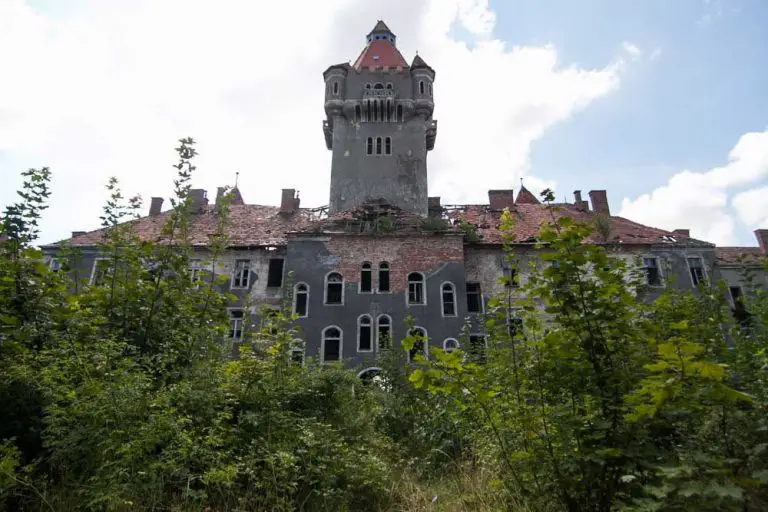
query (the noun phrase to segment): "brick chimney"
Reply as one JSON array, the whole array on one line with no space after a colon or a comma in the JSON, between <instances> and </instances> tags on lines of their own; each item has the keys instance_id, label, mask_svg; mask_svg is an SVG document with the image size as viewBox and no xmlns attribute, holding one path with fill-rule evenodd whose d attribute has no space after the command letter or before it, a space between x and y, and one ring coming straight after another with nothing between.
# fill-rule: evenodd
<instances>
[{"instance_id":1,"label":"brick chimney","mask_svg":"<svg viewBox=\"0 0 768 512\"><path fill-rule=\"evenodd\" d=\"M440 217L442 213L441 201L441 197L428 197L428 215L435 217Z\"/></svg>"},{"instance_id":2,"label":"brick chimney","mask_svg":"<svg viewBox=\"0 0 768 512\"><path fill-rule=\"evenodd\" d=\"M164 200L162 197L152 197L151 200L149 214L151 216L155 216L161 213L161 211Z\"/></svg>"},{"instance_id":3,"label":"brick chimney","mask_svg":"<svg viewBox=\"0 0 768 512\"><path fill-rule=\"evenodd\" d=\"M491 211L502 211L506 208L513 208L514 204L514 191L510 189L505 190L489 190L488 194Z\"/></svg>"},{"instance_id":4,"label":"brick chimney","mask_svg":"<svg viewBox=\"0 0 768 512\"><path fill-rule=\"evenodd\" d=\"M764 254L768 254L768 229L755 229L754 233L757 240L762 253Z\"/></svg>"},{"instance_id":5,"label":"brick chimney","mask_svg":"<svg viewBox=\"0 0 768 512\"><path fill-rule=\"evenodd\" d=\"M682 237L689 238L690 236L690 230L688 229L674 229L672 232L677 235L681 236Z\"/></svg>"},{"instance_id":6,"label":"brick chimney","mask_svg":"<svg viewBox=\"0 0 768 512\"><path fill-rule=\"evenodd\" d=\"M300 204L300 200L296 193L296 189L282 189L282 193L280 209L280 213L291 213L296 212L299 208Z\"/></svg>"},{"instance_id":7,"label":"brick chimney","mask_svg":"<svg viewBox=\"0 0 768 512\"><path fill-rule=\"evenodd\" d=\"M203 189L189 189L189 196L191 203L192 212L198 212L204 209L208 204L207 192Z\"/></svg>"},{"instance_id":8,"label":"brick chimney","mask_svg":"<svg viewBox=\"0 0 768 512\"><path fill-rule=\"evenodd\" d=\"M592 205L592 209L594 212L603 214L610 217L610 213L609 204L607 198L607 192L604 190L593 190L589 191L589 195L590 201Z\"/></svg>"},{"instance_id":9,"label":"brick chimney","mask_svg":"<svg viewBox=\"0 0 768 512\"><path fill-rule=\"evenodd\" d=\"M83 235L87 232L85 231L72 231L71 236L71 238L74 238L78 236Z\"/></svg>"},{"instance_id":10,"label":"brick chimney","mask_svg":"<svg viewBox=\"0 0 768 512\"><path fill-rule=\"evenodd\" d=\"M577 209L581 211L589 211L589 206L588 202L582 199L582 195L581 190L576 190L573 192L574 196L574 204Z\"/></svg>"}]
</instances>

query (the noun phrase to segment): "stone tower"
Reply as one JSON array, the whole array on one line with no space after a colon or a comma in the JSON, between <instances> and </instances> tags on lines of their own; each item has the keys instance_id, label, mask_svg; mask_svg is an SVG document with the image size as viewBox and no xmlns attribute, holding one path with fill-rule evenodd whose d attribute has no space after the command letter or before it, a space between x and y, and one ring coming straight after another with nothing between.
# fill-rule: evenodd
<instances>
[{"instance_id":1,"label":"stone tower","mask_svg":"<svg viewBox=\"0 0 768 512\"><path fill-rule=\"evenodd\" d=\"M434 70L417 54L410 67L396 47L396 37L381 20L366 37L367 44L355 62L330 66L323 74L325 82L325 110L327 117L323 124L326 146L332 153L331 183L329 207L330 213L353 209L365 203L376 202L391 205L408 212L426 216L428 205L427 176L427 152L434 148L437 126L432 117L434 107L433 94Z\"/></svg>"}]
</instances>

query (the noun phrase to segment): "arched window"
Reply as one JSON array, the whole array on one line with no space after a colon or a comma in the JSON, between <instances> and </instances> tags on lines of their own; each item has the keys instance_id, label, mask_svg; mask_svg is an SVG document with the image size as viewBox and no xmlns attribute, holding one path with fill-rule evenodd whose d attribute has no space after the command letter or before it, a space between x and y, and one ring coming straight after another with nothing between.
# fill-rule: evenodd
<instances>
[{"instance_id":1,"label":"arched window","mask_svg":"<svg viewBox=\"0 0 768 512\"><path fill-rule=\"evenodd\" d=\"M378 102L374 100L373 103L373 122L378 122Z\"/></svg>"},{"instance_id":2,"label":"arched window","mask_svg":"<svg viewBox=\"0 0 768 512\"><path fill-rule=\"evenodd\" d=\"M370 262L363 262L361 270L361 274L359 288L360 293L372 293L372 268Z\"/></svg>"},{"instance_id":3,"label":"arched window","mask_svg":"<svg viewBox=\"0 0 768 512\"><path fill-rule=\"evenodd\" d=\"M326 276L325 304L334 305L343 304L344 294L344 284L342 275L337 272L331 272Z\"/></svg>"},{"instance_id":4,"label":"arched window","mask_svg":"<svg viewBox=\"0 0 768 512\"><path fill-rule=\"evenodd\" d=\"M358 105L356 105L355 108L355 120L356 122L360 122L361 120L361 107Z\"/></svg>"},{"instance_id":5,"label":"arched window","mask_svg":"<svg viewBox=\"0 0 768 512\"><path fill-rule=\"evenodd\" d=\"M422 305L426 304L425 286L423 273L413 272L408 275L408 292L407 301L408 305Z\"/></svg>"},{"instance_id":6,"label":"arched window","mask_svg":"<svg viewBox=\"0 0 768 512\"><path fill-rule=\"evenodd\" d=\"M391 99L387 99L386 104L386 120L388 123L392 121L392 117L393 111L392 104L390 100Z\"/></svg>"},{"instance_id":7,"label":"arched window","mask_svg":"<svg viewBox=\"0 0 768 512\"><path fill-rule=\"evenodd\" d=\"M396 112L396 120L399 124L403 122L403 109L402 105L397 105Z\"/></svg>"},{"instance_id":8,"label":"arched window","mask_svg":"<svg viewBox=\"0 0 768 512\"><path fill-rule=\"evenodd\" d=\"M443 342L443 350L449 353L450 353L460 348L460 344L459 343L456 339L452 338L446 338Z\"/></svg>"},{"instance_id":9,"label":"arched window","mask_svg":"<svg viewBox=\"0 0 768 512\"><path fill-rule=\"evenodd\" d=\"M381 155L382 153L382 139L381 137L377 137L376 140L376 153L377 155Z\"/></svg>"},{"instance_id":10,"label":"arched window","mask_svg":"<svg viewBox=\"0 0 768 512\"><path fill-rule=\"evenodd\" d=\"M380 262L379 266L378 287L378 291L383 293L387 293L390 291L389 266L388 262Z\"/></svg>"},{"instance_id":11,"label":"arched window","mask_svg":"<svg viewBox=\"0 0 768 512\"><path fill-rule=\"evenodd\" d=\"M367 140L367 155L372 155L374 154L373 137L368 137Z\"/></svg>"},{"instance_id":12,"label":"arched window","mask_svg":"<svg viewBox=\"0 0 768 512\"><path fill-rule=\"evenodd\" d=\"M422 82L421 80L419 83L419 88L420 94L422 94L423 95L425 91L424 84L423 80Z\"/></svg>"},{"instance_id":13,"label":"arched window","mask_svg":"<svg viewBox=\"0 0 768 512\"><path fill-rule=\"evenodd\" d=\"M302 339L294 339L291 345L290 352L290 356L292 364L299 366L303 366L305 357L305 345Z\"/></svg>"},{"instance_id":14,"label":"arched window","mask_svg":"<svg viewBox=\"0 0 768 512\"><path fill-rule=\"evenodd\" d=\"M377 346L379 350L391 348L392 332L392 323L391 318L387 315L380 315L377 319Z\"/></svg>"},{"instance_id":15,"label":"arched window","mask_svg":"<svg viewBox=\"0 0 768 512\"><path fill-rule=\"evenodd\" d=\"M371 89L371 85L370 83L366 83L365 86L366 89Z\"/></svg>"},{"instance_id":16,"label":"arched window","mask_svg":"<svg viewBox=\"0 0 768 512\"><path fill-rule=\"evenodd\" d=\"M374 85L374 89L381 90L379 89L384 89L384 85L381 83L377 83Z\"/></svg>"},{"instance_id":17,"label":"arched window","mask_svg":"<svg viewBox=\"0 0 768 512\"><path fill-rule=\"evenodd\" d=\"M427 334L424 328L419 327L415 327L410 330L409 334L417 339L414 342L413 348L408 352L408 361L413 362L417 354L422 354L425 358L428 356L427 349Z\"/></svg>"},{"instance_id":18,"label":"arched window","mask_svg":"<svg viewBox=\"0 0 768 512\"><path fill-rule=\"evenodd\" d=\"M329 326L324 329L322 333L321 352L322 362L336 361L340 361L342 357L342 330L334 326Z\"/></svg>"},{"instance_id":19,"label":"arched window","mask_svg":"<svg viewBox=\"0 0 768 512\"><path fill-rule=\"evenodd\" d=\"M309 292L309 286L305 283L301 282L294 285L294 299L293 310L296 315L303 318L308 316Z\"/></svg>"},{"instance_id":20,"label":"arched window","mask_svg":"<svg viewBox=\"0 0 768 512\"><path fill-rule=\"evenodd\" d=\"M386 137L385 140L385 154L390 155L391 155L392 150L392 146L391 137Z\"/></svg>"},{"instance_id":21,"label":"arched window","mask_svg":"<svg viewBox=\"0 0 768 512\"><path fill-rule=\"evenodd\" d=\"M338 94L339 86L338 87L338 82L334 82L333 85L333 94L336 95Z\"/></svg>"},{"instance_id":22,"label":"arched window","mask_svg":"<svg viewBox=\"0 0 768 512\"><path fill-rule=\"evenodd\" d=\"M393 89L393 84L391 83L387 83L386 85L386 89L390 90Z\"/></svg>"},{"instance_id":23,"label":"arched window","mask_svg":"<svg viewBox=\"0 0 768 512\"><path fill-rule=\"evenodd\" d=\"M442 306L442 315L445 317L453 317L457 316L456 307L456 299L455 288L452 283L446 282L441 286Z\"/></svg>"},{"instance_id":24,"label":"arched window","mask_svg":"<svg viewBox=\"0 0 768 512\"><path fill-rule=\"evenodd\" d=\"M358 352L373 352L373 344L372 321L370 315L365 314L358 317L358 333L357 348Z\"/></svg>"}]
</instances>

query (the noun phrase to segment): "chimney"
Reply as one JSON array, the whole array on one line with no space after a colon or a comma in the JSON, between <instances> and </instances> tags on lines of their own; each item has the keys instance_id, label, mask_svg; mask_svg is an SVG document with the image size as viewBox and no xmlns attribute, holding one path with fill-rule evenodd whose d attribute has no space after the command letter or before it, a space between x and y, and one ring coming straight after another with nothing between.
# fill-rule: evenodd
<instances>
[{"instance_id":1,"label":"chimney","mask_svg":"<svg viewBox=\"0 0 768 512\"><path fill-rule=\"evenodd\" d=\"M226 188L227 187L217 187L217 193L215 201L215 204L218 205L222 199L224 195Z\"/></svg>"},{"instance_id":2,"label":"chimney","mask_svg":"<svg viewBox=\"0 0 768 512\"><path fill-rule=\"evenodd\" d=\"M189 196L191 203L192 212L198 212L204 209L208 205L207 192L203 189L189 189Z\"/></svg>"},{"instance_id":3,"label":"chimney","mask_svg":"<svg viewBox=\"0 0 768 512\"><path fill-rule=\"evenodd\" d=\"M149 215L154 216L160 214L164 200L162 197L152 197L150 206Z\"/></svg>"},{"instance_id":4,"label":"chimney","mask_svg":"<svg viewBox=\"0 0 768 512\"><path fill-rule=\"evenodd\" d=\"M299 197L296 194L296 189L282 189L282 193L280 209L280 213L293 213L299 209L300 201Z\"/></svg>"},{"instance_id":5,"label":"chimney","mask_svg":"<svg viewBox=\"0 0 768 512\"><path fill-rule=\"evenodd\" d=\"M83 235L87 232L85 231L72 231L71 236L71 238L74 238L78 236Z\"/></svg>"},{"instance_id":6,"label":"chimney","mask_svg":"<svg viewBox=\"0 0 768 512\"><path fill-rule=\"evenodd\" d=\"M588 211L588 202L582 199L582 195L581 190L576 190L573 192L574 196L574 204L577 209L581 211Z\"/></svg>"},{"instance_id":7,"label":"chimney","mask_svg":"<svg viewBox=\"0 0 768 512\"><path fill-rule=\"evenodd\" d=\"M762 253L764 254L768 254L768 229L755 229L754 233L757 240Z\"/></svg>"},{"instance_id":8,"label":"chimney","mask_svg":"<svg viewBox=\"0 0 768 512\"><path fill-rule=\"evenodd\" d=\"M510 189L505 190L489 190L488 194L491 211L502 211L506 208L514 208L514 191Z\"/></svg>"},{"instance_id":9,"label":"chimney","mask_svg":"<svg viewBox=\"0 0 768 512\"><path fill-rule=\"evenodd\" d=\"M428 212L429 216L435 216L440 217L442 212L441 202L441 198L439 197L428 197Z\"/></svg>"},{"instance_id":10,"label":"chimney","mask_svg":"<svg viewBox=\"0 0 768 512\"><path fill-rule=\"evenodd\" d=\"M690 230L688 229L674 229L672 232L677 235L681 236L682 237L689 238L690 236Z\"/></svg>"},{"instance_id":11,"label":"chimney","mask_svg":"<svg viewBox=\"0 0 768 512\"><path fill-rule=\"evenodd\" d=\"M607 194L605 190L593 190L589 191L589 195L590 201L592 205L592 210L597 213L603 214L610 217L610 211L608 202L607 198Z\"/></svg>"}]
</instances>

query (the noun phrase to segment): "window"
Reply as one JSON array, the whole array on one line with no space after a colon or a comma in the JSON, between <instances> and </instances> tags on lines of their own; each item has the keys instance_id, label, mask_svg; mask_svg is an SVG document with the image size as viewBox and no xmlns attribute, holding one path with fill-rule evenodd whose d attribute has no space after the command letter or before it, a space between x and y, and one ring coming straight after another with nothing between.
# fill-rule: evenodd
<instances>
[{"instance_id":1,"label":"window","mask_svg":"<svg viewBox=\"0 0 768 512\"><path fill-rule=\"evenodd\" d=\"M90 279L90 284L94 286L105 286L112 272L111 264L110 260L103 258L97 258L94 262Z\"/></svg>"},{"instance_id":2,"label":"window","mask_svg":"<svg viewBox=\"0 0 768 512\"><path fill-rule=\"evenodd\" d=\"M267 287L281 287L283 279L284 259L280 258L274 258L269 260L268 272Z\"/></svg>"},{"instance_id":3,"label":"window","mask_svg":"<svg viewBox=\"0 0 768 512\"><path fill-rule=\"evenodd\" d=\"M338 82L334 82L333 85L333 94L336 95L338 94L339 87L338 86Z\"/></svg>"},{"instance_id":4,"label":"window","mask_svg":"<svg viewBox=\"0 0 768 512\"><path fill-rule=\"evenodd\" d=\"M453 283L444 283L441 288L442 296L442 315L445 317L453 317L457 315L456 308L455 293L455 289Z\"/></svg>"},{"instance_id":5,"label":"window","mask_svg":"<svg viewBox=\"0 0 768 512\"><path fill-rule=\"evenodd\" d=\"M326 290L325 303L333 305L343 304L343 278L341 274L337 272L332 272L326 276Z\"/></svg>"},{"instance_id":6,"label":"window","mask_svg":"<svg viewBox=\"0 0 768 512\"><path fill-rule=\"evenodd\" d=\"M342 356L342 331L338 328L334 326L324 328L322 333L321 352L323 362L334 361L340 361Z\"/></svg>"},{"instance_id":7,"label":"window","mask_svg":"<svg viewBox=\"0 0 768 512\"><path fill-rule=\"evenodd\" d=\"M481 290L479 283L466 283L466 291L468 312L473 313L481 313L483 309L483 304Z\"/></svg>"},{"instance_id":8,"label":"window","mask_svg":"<svg viewBox=\"0 0 768 512\"><path fill-rule=\"evenodd\" d=\"M414 362L416 355L421 353L425 358L428 356L427 349L427 335L425 330L420 327L415 327L409 332L410 336L417 338L415 339L413 347L408 354L408 362Z\"/></svg>"},{"instance_id":9,"label":"window","mask_svg":"<svg viewBox=\"0 0 768 512\"><path fill-rule=\"evenodd\" d=\"M658 258L652 257L643 258L643 265L646 275L646 283L650 286L662 286L660 269L658 263Z\"/></svg>"},{"instance_id":10,"label":"window","mask_svg":"<svg viewBox=\"0 0 768 512\"><path fill-rule=\"evenodd\" d=\"M481 335L470 335L469 340L469 355L471 359L475 362L482 364L486 361L486 341L485 336Z\"/></svg>"},{"instance_id":11,"label":"window","mask_svg":"<svg viewBox=\"0 0 768 512\"><path fill-rule=\"evenodd\" d=\"M386 85L386 89L390 90L393 89L393 84L391 83L387 83Z\"/></svg>"},{"instance_id":12,"label":"window","mask_svg":"<svg viewBox=\"0 0 768 512\"><path fill-rule=\"evenodd\" d=\"M379 350L391 348L392 331L391 320L388 315L380 315L377 320L377 346Z\"/></svg>"},{"instance_id":13,"label":"window","mask_svg":"<svg viewBox=\"0 0 768 512\"><path fill-rule=\"evenodd\" d=\"M372 270L370 262L364 262L362 266L359 290L360 293L372 293Z\"/></svg>"},{"instance_id":14,"label":"window","mask_svg":"<svg viewBox=\"0 0 768 512\"><path fill-rule=\"evenodd\" d=\"M366 83L365 86L366 89L371 89L371 87L372 87L370 83Z\"/></svg>"},{"instance_id":15,"label":"window","mask_svg":"<svg viewBox=\"0 0 768 512\"><path fill-rule=\"evenodd\" d=\"M397 122L399 123L403 121L403 109L402 105L397 105L396 111L397 115Z\"/></svg>"},{"instance_id":16,"label":"window","mask_svg":"<svg viewBox=\"0 0 768 512\"><path fill-rule=\"evenodd\" d=\"M50 262L49 263L49 267L52 272L57 272L61 269L62 265L61 261L55 258L51 258Z\"/></svg>"},{"instance_id":17,"label":"window","mask_svg":"<svg viewBox=\"0 0 768 512\"><path fill-rule=\"evenodd\" d=\"M358 346L357 348L358 352L373 352L372 335L372 320L370 316L366 314L359 317L358 322Z\"/></svg>"},{"instance_id":18,"label":"window","mask_svg":"<svg viewBox=\"0 0 768 512\"><path fill-rule=\"evenodd\" d=\"M308 316L309 286L305 283L297 283L294 288L294 313L303 318Z\"/></svg>"},{"instance_id":19,"label":"window","mask_svg":"<svg viewBox=\"0 0 768 512\"><path fill-rule=\"evenodd\" d=\"M358 104L356 107L355 105L355 121L360 122L361 120L361 108Z\"/></svg>"},{"instance_id":20,"label":"window","mask_svg":"<svg viewBox=\"0 0 768 512\"><path fill-rule=\"evenodd\" d=\"M732 305L735 310L744 310L743 294L741 286L729 286L729 292L731 299Z\"/></svg>"},{"instance_id":21,"label":"window","mask_svg":"<svg viewBox=\"0 0 768 512\"><path fill-rule=\"evenodd\" d=\"M377 137L376 140L376 153L377 155L381 155L382 153L382 139L381 137Z\"/></svg>"},{"instance_id":22,"label":"window","mask_svg":"<svg viewBox=\"0 0 768 512\"><path fill-rule=\"evenodd\" d=\"M373 139L372 137L368 137L367 140L367 149L366 151L367 155L372 155L373 153Z\"/></svg>"},{"instance_id":23,"label":"window","mask_svg":"<svg viewBox=\"0 0 768 512\"><path fill-rule=\"evenodd\" d=\"M392 150L391 137L386 137L385 140L385 154L390 155L391 155Z\"/></svg>"},{"instance_id":24,"label":"window","mask_svg":"<svg viewBox=\"0 0 768 512\"><path fill-rule=\"evenodd\" d=\"M523 319L519 315L519 310L511 307L508 311L507 319L508 325L508 333L510 338L513 339L522 334L523 332Z\"/></svg>"},{"instance_id":25,"label":"window","mask_svg":"<svg viewBox=\"0 0 768 512\"><path fill-rule=\"evenodd\" d=\"M520 281L517 269L515 264L510 264L506 263L503 269L504 279L504 283L506 287L515 289L520 288Z\"/></svg>"},{"instance_id":26,"label":"window","mask_svg":"<svg viewBox=\"0 0 768 512\"><path fill-rule=\"evenodd\" d=\"M423 274L416 272L408 274L408 305L422 305L426 304L426 300L424 286L424 278Z\"/></svg>"},{"instance_id":27,"label":"window","mask_svg":"<svg viewBox=\"0 0 768 512\"><path fill-rule=\"evenodd\" d=\"M443 350L449 353L450 353L460 348L460 344L459 343L456 339L452 338L446 338L443 343Z\"/></svg>"},{"instance_id":28,"label":"window","mask_svg":"<svg viewBox=\"0 0 768 512\"><path fill-rule=\"evenodd\" d=\"M305 357L305 346L304 342L300 339L295 339L291 345L290 353L291 363L296 366L303 366Z\"/></svg>"},{"instance_id":29,"label":"window","mask_svg":"<svg viewBox=\"0 0 768 512\"><path fill-rule=\"evenodd\" d=\"M373 88L379 90L384 89L384 85L381 83L376 83Z\"/></svg>"},{"instance_id":30,"label":"window","mask_svg":"<svg viewBox=\"0 0 768 512\"><path fill-rule=\"evenodd\" d=\"M389 266L387 262L380 262L379 267L378 292L387 293L390 291Z\"/></svg>"},{"instance_id":31,"label":"window","mask_svg":"<svg viewBox=\"0 0 768 512\"><path fill-rule=\"evenodd\" d=\"M201 278L202 270L202 261L199 259L191 259L189 263L189 268L190 280L195 288L199 288L199 282Z\"/></svg>"},{"instance_id":32,"label":"window","mask_svg":"<svg viewBox=\"0 0 768 512\"><path fill-rule=\"evenodd\" d=\"M235 341L241 341L243 336L244 316L244 311L241 309L229 309L230 321L230 325L229 338Z\"/></svg>"},{"instance_id":33,"label":"window","mask_svg":"<svg viewBox=\"0 0 768 512\"><path fill-rule=\"evenodd\" d=\"M704 282L705 282L705 277L702 259L699 257L688 257L687 260L692 282L695 287Z\"/></svg>"},{"instance_id":34,"label":"window","mask_svg":"<svg viewBox=\"0 0 768 512\"><path fill-rule=\"evenodd\" d=\"M250 277L250 260L240 259L235 262L234 271L231 284L231 288L235 289L248 288Z\"/></svg>"},{"instance_id":35,"label":"window","mask_svg":"<svg viewBox=\"0 0 768 512\"><path fill-rule=\"evenodd\" d=\"M422 82L421 80L419 83L419 93L423 95L425 91L424 84L423 80Z\"/></svg>"}]
</instances>

